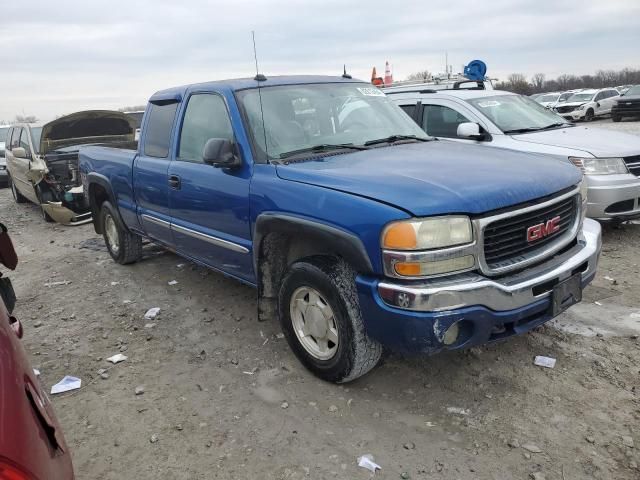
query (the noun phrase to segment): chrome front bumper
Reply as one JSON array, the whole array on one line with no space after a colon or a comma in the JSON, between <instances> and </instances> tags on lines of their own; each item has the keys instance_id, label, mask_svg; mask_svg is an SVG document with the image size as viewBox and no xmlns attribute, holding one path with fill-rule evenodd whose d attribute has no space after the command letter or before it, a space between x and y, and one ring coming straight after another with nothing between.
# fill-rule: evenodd
<instances>
[{"instance_id":1,"label":"chrome front bumper","mask_svg":"<svg viewBox=\"0 0 640 480\"><path fill-rule=\"evenodd\" d=\"M493 279L474 273L465 274L418 283L393 283L385 281L378 283L378 292L383 301L392 307L421 312L439 312L477 305L484 306L495 311L511 310L526 306L549 296L555 284L580 272L584 283L595 275L601 247L601 228L599 223L593 220L585 219L575 246L543 263L511 275Z\"/></svg>"}]
</instances>

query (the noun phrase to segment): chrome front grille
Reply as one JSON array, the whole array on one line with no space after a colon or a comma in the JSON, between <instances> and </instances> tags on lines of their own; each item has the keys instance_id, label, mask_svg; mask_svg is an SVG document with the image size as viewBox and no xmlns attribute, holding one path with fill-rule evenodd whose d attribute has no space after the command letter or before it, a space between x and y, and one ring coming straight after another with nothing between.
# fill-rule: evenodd
<instances>
[{"instance_id":1,"label":"chrome front grille","mask_svg":"<svg viewBox=\"0 0 640 480\"><path fill-rule=\"evenodd\" d=\"M482 255L480 259L480 267L486 274L497 274L524 267L543 260L561 249L572 241L576 234L580 219L580 198L575 191L536 206L532 206L479 220L479 226L482 238ZM548 222L553 219L557 227L536 239L530 239L528 232L531 227L545 225L540 229L545 229Z\"/></svg>"}]
</instances>

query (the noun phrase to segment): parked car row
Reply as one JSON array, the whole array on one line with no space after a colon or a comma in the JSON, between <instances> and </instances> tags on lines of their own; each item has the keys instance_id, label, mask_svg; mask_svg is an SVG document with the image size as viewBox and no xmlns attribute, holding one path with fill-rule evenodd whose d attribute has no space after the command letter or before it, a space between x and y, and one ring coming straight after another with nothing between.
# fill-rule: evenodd
<instances>
[{"instance_id":1,"label":"parked car row","mask_svg":"<svg viewBox=\"0 0 640 480\"><path fill-rule=\"evenodd\" d=\"M553 110L569 120L576 121L582 120L590 121L597 117L611 114L613 121L617 122L626 117L640 117L640 85L638 86L627 86L623 88L583 89L560 92L543 93L532 95L531 99L545 107Z\"/></svg>"}]
</instances>

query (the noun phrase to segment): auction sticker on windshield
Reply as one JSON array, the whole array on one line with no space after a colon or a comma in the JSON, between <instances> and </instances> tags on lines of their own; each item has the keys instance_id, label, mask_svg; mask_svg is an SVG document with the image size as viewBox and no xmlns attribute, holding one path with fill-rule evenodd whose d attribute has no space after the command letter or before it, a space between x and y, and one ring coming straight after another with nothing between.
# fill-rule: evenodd
<instances>
[{"instance_id":1,"label":"auction sticker on windshield","mask_svg":"<svg viewBox=\"0 0 640 480\"><path fill-rule=\"evenodd\" d=\"M496 107L501 105L500 102L492 100L493 101L486 101L478 102L477 105L482 108Z\"/></svg>"},{"instance_id":2,"label":"auction sticker on windshield","mask_svg":"<svg viewBox=\"0 0 640 480\"><path fill-rule=\"evenodd\" d=\"M363 95L368 96L386 96L383 92L378 89L374 87L357 87L357 90L361 92Z\"/></svg>"}]
</instances>

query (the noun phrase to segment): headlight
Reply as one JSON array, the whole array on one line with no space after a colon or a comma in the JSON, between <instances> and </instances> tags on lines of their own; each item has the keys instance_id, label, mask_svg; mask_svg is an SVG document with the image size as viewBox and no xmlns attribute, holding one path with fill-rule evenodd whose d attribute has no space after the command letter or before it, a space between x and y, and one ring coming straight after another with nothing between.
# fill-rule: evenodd
<instances>
[{"instance_id":1,"label":"headlight","mask_svg":"<svg viewBox=\"0 0 640 480\"><path fill-rule=\"evenodd\" d=\"M581 169L585 175L596 175L619 174L625 174L629 172L624 161L622 158L591 158L569 157L569 160L575 165Z\"/></svg>"},{"instance_id":2,"label":"headlight","mask_svg":"<svg viewBox=\"0 0 640 480\"><path fill-rule=\"evenodd\" d=\"M578 110L584 110L586 105L585 106L584 104L579 106L575 109Z\"/></svg>"},{"instance_id":3,"label":"headlight","mask_svg":"<svg viewBox=\"0 0 640 480\"><path fill-rule=\"evenodd\" d=\"M437 217L420 220L410 220L391 223L385 228L382 238L382 248L396 250L425 250L462 245L473 241L472 227L469 217L463 216L448 216L444 217Z\"/></svg>"}]
</instances>

